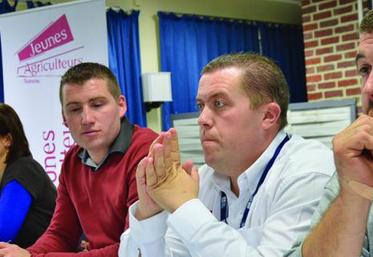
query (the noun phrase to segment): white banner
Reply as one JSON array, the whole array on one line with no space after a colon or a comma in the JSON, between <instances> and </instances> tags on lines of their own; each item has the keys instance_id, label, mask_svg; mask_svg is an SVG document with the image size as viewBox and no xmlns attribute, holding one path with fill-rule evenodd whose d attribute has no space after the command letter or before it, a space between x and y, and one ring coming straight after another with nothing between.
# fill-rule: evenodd
<instances>
[{"instance_id":1,"label":"white banner","mask_svg":"<svg viewBox=\"0 0 373 257\"><path fill-rule=\"evenodd\" d=\"M67 128L63 126L62 121L61 108L59 100L59 84L61 75L69 68L79 63L88 61L97 62L108 65L106 16L104 0L91 0L89 1L79 1L17 12L0 16L0 29L4 84L4 100L16 110L22 120L31 148L34 157L44 168L54 183L57 185L61 164L66 152L74 142Z\"/></svg>"}]
</instances>

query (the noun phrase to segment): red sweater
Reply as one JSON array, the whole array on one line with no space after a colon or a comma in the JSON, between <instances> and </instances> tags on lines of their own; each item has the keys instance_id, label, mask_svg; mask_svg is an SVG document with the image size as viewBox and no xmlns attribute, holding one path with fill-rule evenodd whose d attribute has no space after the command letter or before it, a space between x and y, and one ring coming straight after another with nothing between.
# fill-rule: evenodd
<instances>
[{"instance_id":1,"label":"red sweater","mask_svg":"<svg viewBox=\"0 0 373 257\"><path fill-rule=\"evenodd\" d=\"M75 145L66 155L59 180L58 192L55 212L49 227L36 243L28 249L33 257L52 257L73 256L96 257L118 257L118 250L121 233L128 227L128 207L137 200L137 193L135 175L137 164L146 155L152 142L158 136L152 130L134 126L131 142L125 154L115 152L110 154L104 163L97 171L93 171L90 167L83 164L79 155L81 148ZM75 253L83 231L89 243L90 251Z\"/></svg>"}]
</instances>

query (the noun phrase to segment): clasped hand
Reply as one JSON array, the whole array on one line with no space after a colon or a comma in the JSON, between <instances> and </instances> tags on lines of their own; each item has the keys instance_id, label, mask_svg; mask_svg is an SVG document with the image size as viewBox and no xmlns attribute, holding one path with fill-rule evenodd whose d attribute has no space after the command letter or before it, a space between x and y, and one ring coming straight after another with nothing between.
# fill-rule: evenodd
<instances>
[{"instance_id":1,"label":"clasped hand","mask_svg":"<svg viewBox=\"0 0 373 257\"><path fill-rule=\"evenodd\" d=\"M334 137L333 142L333 148L336 166L339 175L341 179L348 178L373 188L373 119L370 112L370 115L360 115L360 117L348 127ZM345 185L341 183L342 190L345 191Z\"/></svg>"},{"instance_id":2,"label":"clasped hand","mask_svg":"<svg viewBox=\"0 0 373 257\"><path fill-rule=\"evenodd\" d=\"M172 213L184 203L198 197L199 179L197 169L193 166L192 162L187 162L182 165L180 163L180 155L176 130L173 128L166 132L162 132L158 138L153 143L147 156L139 163L136 174L139 202L136 212L136 218L140 220L150 217L163 210L165 210Z\"/></svg>"},{"instance_id":3,"label":"clasped hand","mask_svg":"<svg viewBox=\"0 0 373 257\"><path fill-rule=\"evenodd\" d=\"M29 257L31 256L29 252L27 250L23 249L16 245L3 242L0 242L0 257Z\"/></svg>"}]
</instances>

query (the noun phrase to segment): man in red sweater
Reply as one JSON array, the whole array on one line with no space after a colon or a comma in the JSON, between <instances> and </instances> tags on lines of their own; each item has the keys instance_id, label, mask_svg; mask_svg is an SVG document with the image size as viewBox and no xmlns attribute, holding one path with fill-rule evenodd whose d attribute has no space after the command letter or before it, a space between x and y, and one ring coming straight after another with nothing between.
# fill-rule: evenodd
<instances>
[{"instance_id":1,"label":"man in red sweater","mask_svg":"<svg viewBox=\"0 0 373 257\"><path fill-rule=\"evenodd\" d=\"M118 256L118 251L120 235L128 226L128 207L137 200L135 173L138 162L147 155L151 143L158 135L151 130L130 124L125 117L127 108L125 98L121 93L115 77L107 67L96 63L82 63L68 70L62 78L60 85L60 98L64 123L69 129L76 143L65 156L59 180L58 193L55 212L50 225L47 230L36 243L27 249L23 249L15 245L7 243L0 243L0 256L13 257L61 257L65 256L104 257ZM78 253L80 238L83 233L88 241L88 250Z\"/></svg>"}]
</instances>

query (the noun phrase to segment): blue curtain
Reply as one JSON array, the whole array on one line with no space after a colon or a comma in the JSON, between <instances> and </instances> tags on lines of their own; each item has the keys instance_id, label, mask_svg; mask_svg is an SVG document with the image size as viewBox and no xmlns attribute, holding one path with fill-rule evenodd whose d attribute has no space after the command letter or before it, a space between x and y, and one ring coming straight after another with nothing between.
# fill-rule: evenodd
<instances>
[{"instance_id":1,"label":"blue curtain","mask_svg":"<svg viewBox=\"0 0 373 257\"><path fill-rule=\"evenodd\" d=\"M138 21L139 11L132 11L130 15L121 10L117 12L111 9L107 11L108 42L109 50L109 66L110 68L116 76L121 88L122 92L126 97L128 110L126 116L132 122L146 127L146 119L144 107L142 99L141 68L140 59L139 40Z\"/></svg>"},{"instance_id":2,"label":"blue curtain","mask_svg":"<svg viewBox=\"0 0 373 257\"><path fill-rule=\"evenodd\" d=\"M266 56L270 57L276 61L283 71L288 83L290 94L290 102L302 102L307 101L307 96L305 74L304 49L302 28L300 26L292 25L280 24L260 23L259 25L261 40L262 54Z\"/></svg>"},{"instance_id":3,"label":"blue curtain","mask_svg":"<svg viewBox=\"0 0 373 257\"><path fill-rule=\"evenodd\" d=\"M259 47L258 32L257 25L247 21L222 19L192 15L185 15L181 16L170 13L158 12L160 36L161 70L171 72L171 77L173 102L169 103L164 103L162 107L162 117L163 129L166 130L171 126L171 114L173 114L198 111L195 104L195 98L197 93L199 76L201 69L212 59L220 55L233 52L248 51L259 52Z\"/></svg>"}]
</instances>

